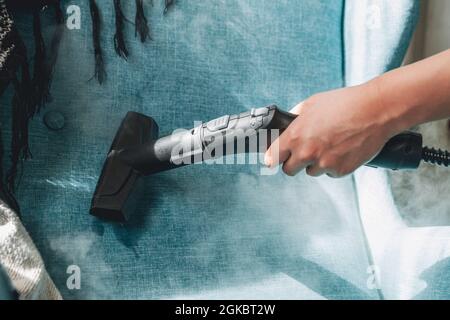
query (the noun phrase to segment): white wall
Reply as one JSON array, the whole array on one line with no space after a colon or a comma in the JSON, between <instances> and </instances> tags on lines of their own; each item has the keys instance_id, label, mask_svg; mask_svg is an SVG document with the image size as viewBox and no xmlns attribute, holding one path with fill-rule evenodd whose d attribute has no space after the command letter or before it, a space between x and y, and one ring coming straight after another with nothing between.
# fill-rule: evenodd
<instances>
[{"instance_id":1,"label":"white wall","mask_svg":"<svg viewBox=\"0 0 450 320\"><path fill-rule=\"evenodd\" d=\"M392 190L401 214L407 223L412 226L423 226L450 225L450 200L446 198L439 198L439 195L450 193L450 170L423 165L419 170L411 172L397 172L391 174ZM412 43L405 63L416 61L450 48L450 0L422 0L421 18ZM447 119L419 126L419 131L423 134L425 144L443 148L450 149L450 127Z\"/></svg>"},{"instance_id":2,"label":"white wall","mask_svg":"<svg viewBox=\"0 0 450 320\"><path fill-rule=\"evenodd\" d=\"M427 0L428 7L426 13L426 23L424 37L424 55L427 56L435 54L446 49L450 48L450 0Z\"/></svg>"},{"instance_id":3,"label":"white wall","mask_svg":"<svg viewBox=\"0 0 450 320\"><path fill-rule=\"evenodd\" d=\"M409 62L428 57L442 51L450 48L450 0L422 0L421 17L407 60Z\"/></svg>"}]
</instances>

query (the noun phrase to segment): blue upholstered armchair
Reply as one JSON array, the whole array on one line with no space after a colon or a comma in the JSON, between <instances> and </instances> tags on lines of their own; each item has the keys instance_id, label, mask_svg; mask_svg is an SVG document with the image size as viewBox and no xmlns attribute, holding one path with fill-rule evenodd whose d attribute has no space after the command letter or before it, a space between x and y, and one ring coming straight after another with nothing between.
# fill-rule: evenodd
<instances>
[{"instance_id":1,"label":"blue upholstered armchair","mask_svg":"<svg viewBox=\"0 0 450 320\"><path fill-rule=\"evenodd\" d=\"M401 64L418 16L418 2L409 0L297 0L293 1L249 0L180 1L164 16L162 1L155 1L148 13L153 41L142 44L134 35L134 25L125 23L126 44L130 54L126 62L114 53L114 1L98 1L103 23L101 38L107 78L102 85L95 81L91 23L88 1L63 1L64 8L73 3L81 8L81 29L66 30L61 44L52 87L53 101L31 122L30 141L33 159L25 162L17 197L22 209L22 221L43 257L47 270L64 298L125 298L129 299L192 298L312 299L449 298L448 280L441 281L449 267L448 229L416 230L404 226L390 195L389 184L384 171L363 168L353 176L338 180L327 178L314 179L302 174L293 179L279 174L262 176L259 166L198 165L156 175L144 180L136 211L126 225L109 224L89 215L90 201L106 155L116 130L127 111L136 111L155 117L163 130L192 127L193 123L274 103L287 109L316 92L360 83ZM67 285L71 265L79 268L81 280L79 289ZM134 0L122 3L125 17L134 17ZM25 34L32 35L30 20L22 19L18 25ZM418 249L403 245L415 236L423 245ZM2 107L2 123L9 123L10 113ZM425 251L429 256L427 262L415 263ZM2 96L2 105L10 102L11 94ZM53 30L44 28L44 35L49 36ZM4 135L9 137L11 129L6 127ZM25 42L33 46L31 35Z\"/></svg>"}]
</instances>

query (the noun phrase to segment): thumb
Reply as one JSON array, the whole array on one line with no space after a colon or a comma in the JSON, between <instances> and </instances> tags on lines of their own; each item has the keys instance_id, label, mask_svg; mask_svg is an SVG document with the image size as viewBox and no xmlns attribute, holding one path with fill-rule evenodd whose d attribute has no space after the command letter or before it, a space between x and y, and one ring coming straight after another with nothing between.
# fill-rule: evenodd
<instances>
[{"instance_id":1,"label":"thumb","mask_svg":"<svg viewBox=\"0 0 450 320\"><path fill-rule=\"evenodd\" d=\"M305 106L305 101L302 101L289 111L291 112L291 113L299 115L301 114Z\"/></svg>"}]
</instances>

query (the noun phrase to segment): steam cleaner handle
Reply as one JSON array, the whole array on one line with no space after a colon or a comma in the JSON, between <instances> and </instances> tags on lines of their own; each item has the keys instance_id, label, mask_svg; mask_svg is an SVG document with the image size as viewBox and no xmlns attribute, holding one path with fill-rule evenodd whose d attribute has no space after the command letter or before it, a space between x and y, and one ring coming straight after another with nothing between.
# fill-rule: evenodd
<instances>
[{"instance_id":1,"label":"steam cleaner handle","mask_svg":"<svg viewBox=\"0 0 450 320\"><path fill-rule=\"evenodd\" d=\"M383 168L395 170L406 169L417 169L422 161L423 140L422 135L411 131L407 131L397 135L390 139L378 154L368 163L365 165L376 168ZM268 107L273 109L273 115L272 124L277 129L284 130L290 125L292 121L296 119L297 115L282 111L275 106Z\"/></svg>"},{"instance_id":2,"label":"steam cleaner handle","mask_svg":"<svg viewBox=\"0 0 450 320\"><path fill-rule=\"evenodd\" d=\"M202 126L202 133L203 141L208 140L208 136L217 134L217 132L226 135L228 131L237 131L236 129L246 130L253 129L257 131L262 129L271 130L276 129L282 133L297 117L297 115L284 111L273 105L272 106L256 109L232 116L226 116L210 121ZM422 159L422 135L412 132L404 132L390 139L387 143L374 159L367 164L367 166L396 170L401 169L415 169L419 166Z\"/></svg>"},{"instance_id":3,"label":"steam cleaner handle","mask_svg":"<svg viewBox=\"0 0 450 320\"><path fill-rule=\"evenodd\" d=\"M145 175L151 174L206 160L211 152L204 152L224 147L227 142L242 141L247 141L250 135L268 134L268 142L271 143L273 130L278 130L280 134L296 119L297 115L286 112L273 105L266 107L255 109L236 115L226 115L210 121L190 130L180 130L173 134L148 143L142 146L124 150L119 153L123 161L129 164L136 170ZM388 142L374 159L366 164L371 167L393 169L414 169L418 167L422 159L422 135L411 132L404 132L392 138Z\"/></svg>"}]
</instances>

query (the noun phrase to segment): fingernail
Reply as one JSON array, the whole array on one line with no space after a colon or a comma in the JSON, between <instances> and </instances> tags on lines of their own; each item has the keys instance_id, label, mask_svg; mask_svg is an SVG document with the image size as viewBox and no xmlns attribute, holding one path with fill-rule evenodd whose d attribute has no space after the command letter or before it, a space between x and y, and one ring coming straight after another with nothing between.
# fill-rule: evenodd
<instances>
[{"instance_id":1,"label":"fingernail","mask_svg":"<svg viewBox=\"0 0 450 320\"><path fill-rule=\"evenodd\" d=\"M270 154L268 153L266 153L265 156L264 160L265 164L267 167L271 167L272 163L272 158Z\"/></svg>"}]
</instances>

